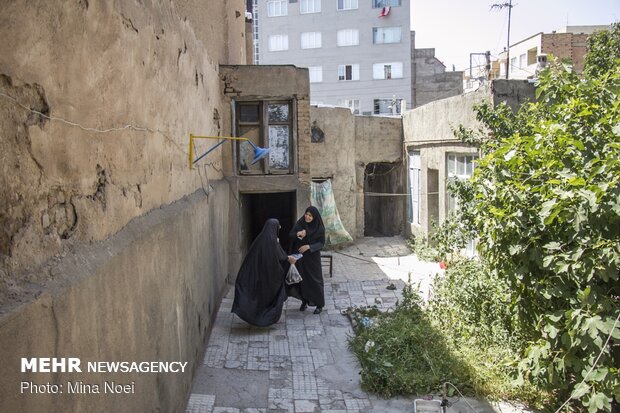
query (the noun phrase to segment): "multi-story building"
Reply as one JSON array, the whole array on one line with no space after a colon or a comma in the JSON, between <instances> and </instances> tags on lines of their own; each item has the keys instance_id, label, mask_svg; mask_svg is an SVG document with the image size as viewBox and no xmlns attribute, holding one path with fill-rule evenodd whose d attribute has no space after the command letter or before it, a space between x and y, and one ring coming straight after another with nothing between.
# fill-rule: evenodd
<instances>
[{"instance_id":1,"label":"multi-story building","mask_svg":"<svg viewBox=\"0 0 620 413\"><path fill-rule=\"evenodd\" d=\"M507 57L509 61L508 79L525 79L535 77L537 65L537 55L552 55L561 60L568 59L573 63L573 69L579 72L583 69L588 36L597 31L609 29L609 26L601 26L567 26L551 33L538 33L511 45L508 53L504 52L499 55L499 78L505 78Z\"/></svg>"},{"instance_id":2,"label":"multi-story building","mask_svg":"<svg viewBox=\"0 0 620 413\"><path fill-rule=\"evenodd\" d=\"M399 114L406 108L412 108L412 46L410 30L410 0L373 0L369 1L351 0L253 0L254 40L255 64L292 64L309 69L311 92L311 102L315 104L340 105L350 107L355 114Z\"/></svg>"}]
</instances>

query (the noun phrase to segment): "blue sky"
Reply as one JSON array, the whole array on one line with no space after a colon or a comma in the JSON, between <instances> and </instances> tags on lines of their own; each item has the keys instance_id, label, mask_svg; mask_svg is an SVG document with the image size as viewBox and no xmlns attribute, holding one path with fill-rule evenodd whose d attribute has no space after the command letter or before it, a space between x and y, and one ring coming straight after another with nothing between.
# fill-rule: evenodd
<instances>
[{"instance_id":1,"label":"blue sky","mask_svg":"<svg viewBox=\"0 0 620 413\"><path fill-rule=\"evenodd\" d=\"M416 48L436 48L436 57L446 65L447 70L452 70L452 65L456 65L456 70L466 70L469 66L469 54L490 50L492 56L497 56L506 45L507 25L507 8L500 11L491 11L490 6L495 3L503 3L509 0L411 0L411 29L416 31ZM590 25L609 24L620 20L620 0L513 0L510 41L512 44L540 32L548 33L567 25Z\"/></svg>"}]
</instances>

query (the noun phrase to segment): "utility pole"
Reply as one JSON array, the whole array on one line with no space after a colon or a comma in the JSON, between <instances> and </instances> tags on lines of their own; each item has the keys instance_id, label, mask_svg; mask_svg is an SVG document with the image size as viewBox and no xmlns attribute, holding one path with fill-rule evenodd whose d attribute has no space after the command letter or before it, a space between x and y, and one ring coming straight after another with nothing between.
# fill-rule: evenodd
<instances>
[{"instance_id":1,"label":"utility pole","mask_svg":"<svg viewBox=\"0 0 620 413\"><path fill-rule=\"evenodd\" d=\"M491 5L491 10L496 9L500 10L508 7L508 23L507 42L506 53L507 51L506 70L506 79L510 78L509 77L510 59L510 32L511 20L512 0L507 1L509 2L500 3Z\"/></svg>"}]
</instances>

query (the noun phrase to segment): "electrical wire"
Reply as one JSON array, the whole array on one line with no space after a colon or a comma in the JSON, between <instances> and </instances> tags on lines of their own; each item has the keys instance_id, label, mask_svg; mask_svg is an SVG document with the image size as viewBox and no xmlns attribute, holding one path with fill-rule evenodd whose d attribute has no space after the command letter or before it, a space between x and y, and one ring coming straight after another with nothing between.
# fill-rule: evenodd
<instances>
[{"instance_id":1,"label":"electrical wire","mask_svg":"<svg viewBox=\"0 0 620 413\"><path fill-rule=\"evenodd\" d=\"M477 411L467 400L457 387L453 384L449 382L445 382L444 384L447 384L451 386L458 392L461 397L470 408L475 412L477 412Z\"/></svg>"},{"instance_id":2,"label":"electrical wire","mask_svg":"<svg viewBox=\"0 0 620 413\"><path fill-rule=\"evenodd\" d=\"M0 96L11 101L23 109L52 121L57 121L80 129L88 132L99 133L109 133L129 130L141 132L158 133L162 135L165 139L171 143L181 152L186 155L190 155L183 149L163 131L144 126L140 126L132 124L127 124L120 127L114 127L102 129L84 126L79 123L71 121L61 117L48 115L28 107L23 104L13 97L0 91ZM411 194L405 193L391 193L361 192L353 190L343 190L332 188L333 192L351 193L355 193L361 196L375 196L379 197L396 196L408 196ZM202 175L198 172L201 178L202 189L206 193L210 192L204 186ZM216 168L213 163L208 163L204 165L210 166L221 173L221 169ZM419 193L419 195L435 195L439 192L430 192L428 193ZM303 190L310 191L312 189L302 187ZM279 187L275 183L273 187ZM396 168L395 165L392 169ZM386 174L392 170L385 173Z\"/></svg>"},{"instance_id":3,"label":"electrical wire","mask_svg":"<svg viewBox=\"0 0 620 413\"><path fill-rule=\"evenodd\" d=\"M603 347L601 349L593 364L583 379L575 388L575 389L585 382L596 366L605 350L608 344L620 319L620 313L619 313L614 323L613 327L612 327ZM571 393L571 395L554 413L559 413L573 397Z\"/></svg>"},{"instance_id":4,"label":"electrical wire","mask_svg":"<svg viewBox=\"0 0 620 413\"><path fill-rule=\"evenodd\" d=\"M0 95L6 99L11 101L18 106L30 112L38 115L52 121L56 121L75 127L77 127L84 131L96 133L108 133L128 130L142 132L159 133L169 142L173 144L176 148L184 154L189 156L188 152L183 149L172 139L167 134L167 132L143 126L128 124L118 127L114 127L102 129L84 126L79 123L71 121L61 117L49 115L28 107L21 103L14 97L1 92Z\"/></svg>"}]
</instances>

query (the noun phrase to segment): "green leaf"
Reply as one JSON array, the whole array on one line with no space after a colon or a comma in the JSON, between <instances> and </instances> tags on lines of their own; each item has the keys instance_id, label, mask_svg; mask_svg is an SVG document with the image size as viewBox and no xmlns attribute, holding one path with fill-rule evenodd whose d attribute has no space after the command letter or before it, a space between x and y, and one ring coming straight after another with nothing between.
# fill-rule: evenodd
<instances>
[{"instance_id":1,"label":"green leaf","mask_svg":"<svg viewBox=\"0 0 620 413\"><path fill-rule=\"evenodd\" d=\"M558 242L554 241L544 245L544 248L548 250L560 250L561 248L561 244Z\"/></svg>"},{"instance_id":2,"label":"green leaf","mask_svg":"<svg viewBox=\"0 0 620 413\"><path fill-rule=\"evenodd\" d=\"M603 410L610 411L611 403L611 398L606 397L604 393L600 392L597 392L592 394L589 401L588 411L592 413Z\"/></svg>"},{"instance_id":3,"label":"green leaf","mask_svg":"<svg viewBox=\"0 0 620 413\"><path fill-rule=\"evenodd\" d=\"M548 268L555 258L555 256L553 255L547 255L549 256L545 256L543 260L543 266L544 268Z\"/></svg>"},{"instance_id":4,"label":"green leaf","mask_svg":"<svg viewBox=\"0 0 620 413\"><path fill-rule=\"evenodd\" d=\"M586 182L584 178L580 177L576 177L569 179L568 183L572 186L585 186Z\"/></svg>"},{"instance_id":5,"label":"green leaf","mask_svg":"<svg viewBox=\"0 0 620 413\"><path fill-rule=\"evenodd\" d=\"M602 381L607 375L609 371L608 368L604 367L600 367L595 370L588 376L588 380L591 381Z\"/></svg>"},{"instance_id":6,"label":"green leaf","mask_svg":"<svg viewBox=\"0 0 620 413\"><path fill-rule=\"evenodd\" d=\"M549 215L551 210L556 204L557 203L555 199L554 199L546 201L542 204L541 213L541 217L545 218Z\"/></svg>"},{"instance_id":7,"label":"green leaf","mask_svg":"<svg viewBox=\"0 0 620 413\"><path fill-rule=\"evenodd\" d=\"M571 395L571 398L575 399L579 399L586 394L587 394L590 389L590 386L584 382L581 382L576 386Z\"/></svg>"},{"instance_id":8,"label":"green leaf","mask_svg":"<svg viewBox=\"0 0 620 413\"><path fill-rule=\"evenodd\" d=\"M506 161L510 161L517 153L518 152L514 149L512 149L504 155L504 160Z\"/></svg>"}]
</instances>

